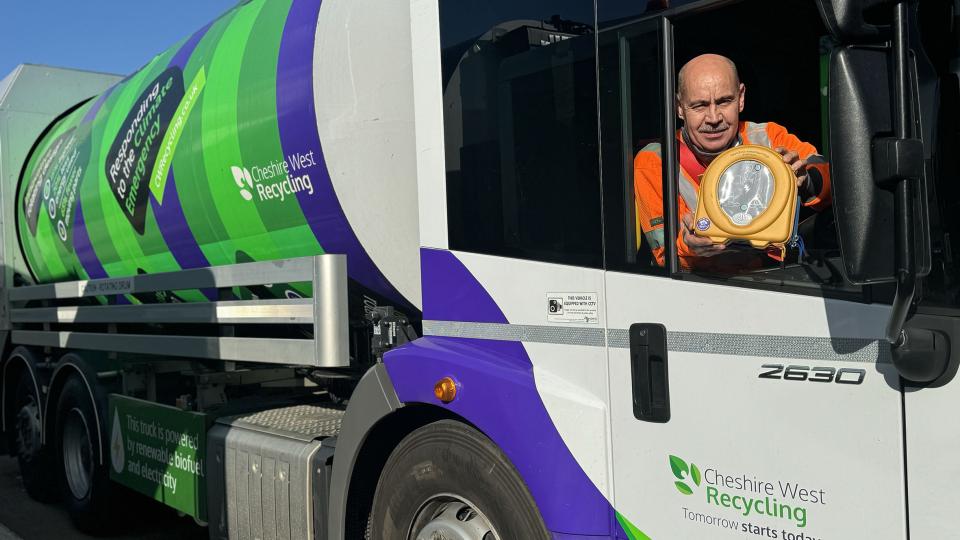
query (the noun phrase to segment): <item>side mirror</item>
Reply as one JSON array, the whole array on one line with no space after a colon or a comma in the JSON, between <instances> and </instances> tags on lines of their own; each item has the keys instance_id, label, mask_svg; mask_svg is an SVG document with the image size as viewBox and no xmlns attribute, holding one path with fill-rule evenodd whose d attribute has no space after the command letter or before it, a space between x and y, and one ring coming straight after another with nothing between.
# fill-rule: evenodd
<instances>
[{"instance_id":1,"label":"side mirror","mask_svg":"<svg viewBox=\"0 0 960 540\"><path fill-rule=\"evenodd\" d=\"M895 251L894 192L877 185L873 156L874 140L893 135L893 93L891 87L889 50L848 46L837 49L831 57L829 94L832 185L837 228L847 278L854 284L881 283L895 281L895 258L891 256Z\"/></svg>"},{"instance_id":2,"label":"side mirror","mask_svg":"<svg viewBox=\"0 0 960 540\"><path fill-rule=\"evenodd\" d=\"M899 216L912 228L910 254L916 276L924 276L930 271L931 260L926 179L924 173L924 144L912 130L916 129L912 113L905 114L905 133L898 137L896 122L898 93L894 89L894 56L891 49L865 46L845 46L837 49L831 58L829 87L831 158L834 204L839 239L847 278L854 284L872 284L896 281L898 265L897 257L904 249L897 244L896 183L908 178L915 182L909 216ZM906 85L912 103L917 103L917 81L912 76ZM911 58L907 70L911 75L917 71Z\"/></svg>"},{"instance_id":3,"label":"side mirror","mask_svg":"<svg viewBox=\"0 0 960 540\"><path fill-rule=\"evenodd\" d=\"M830 132L832 144L834 209L847 278L856 283L896 282L897 289L891 308L886 333L896 368L901 376L917 382L931 382L942 374L949 358L950 344L946 335L931 328L904 328L917 287L918 278L930 270L930 251L927 203L924 172L924 146L917 127L917 68L909 47L910 14L907 0L897 0L892 7L893 39L889 45L871 48L845 45L833 53L830 69ZM848 3L863 7L871 0L821 1L820 5Z\"/></svg>"}]
</instances>

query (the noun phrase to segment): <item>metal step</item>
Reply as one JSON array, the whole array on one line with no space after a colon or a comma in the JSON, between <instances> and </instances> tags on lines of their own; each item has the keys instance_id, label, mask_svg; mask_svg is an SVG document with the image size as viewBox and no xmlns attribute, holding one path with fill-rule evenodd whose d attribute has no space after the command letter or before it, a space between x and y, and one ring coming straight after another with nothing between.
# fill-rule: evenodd
<instances>
[{"instance_id":1,"label":"metal step","mask_svg":"<svg viewBox=\"0 0 960 540\"><path fill-rule=\"evenodd\" d=\"M282 408L268 410L218 419L217 423L305 441L335 436L339 434L345 410L330 408L314 405L296 405Z\"/></svg>"},{"instance_id":2,"label":"metal step","mask_svg":"<svg viewBox=\"0 0 960 540\"><path fill-rule=\"evenodd\" d=\"M210 539L240 539L289 540L315 538L314 530L325 531L326 515L315 515L325 512L329 477L336 437L345 411L316 405L297 405L218 419L208 433L208 460L211 476L207 481L209 527Z\"/></svg>"}]
</instances>

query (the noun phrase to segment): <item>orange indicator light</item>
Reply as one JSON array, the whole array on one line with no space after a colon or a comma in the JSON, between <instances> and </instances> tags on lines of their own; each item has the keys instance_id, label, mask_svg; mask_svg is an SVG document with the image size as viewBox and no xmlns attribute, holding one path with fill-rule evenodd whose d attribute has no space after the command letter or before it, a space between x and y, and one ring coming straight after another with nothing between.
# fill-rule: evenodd
<instances>
[{"instance_id":1,"label":"orange indicator light","mask_svg":"<svg viewBox=\"0 0 960 540\"><path fill-rule=\"evenodd\" d=\"M457 383L450 377L444 377L435 384L434 393L438 400L442 401L444 403L450 403L456 398L457 392Z\"/></svg>"}]
</instances>

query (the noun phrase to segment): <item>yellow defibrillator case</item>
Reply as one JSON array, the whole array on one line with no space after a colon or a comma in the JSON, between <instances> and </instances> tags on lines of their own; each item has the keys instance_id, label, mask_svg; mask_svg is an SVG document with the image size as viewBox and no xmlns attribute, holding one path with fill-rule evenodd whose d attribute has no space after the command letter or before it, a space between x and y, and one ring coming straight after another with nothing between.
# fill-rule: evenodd
<instances>
[{"instance_id":1,"label":"yellow defibrillator case","mask_svg":"<svg viewBox=\"0 0 960 540\"><path fill-rule=\"evenodd\" d=\"M795 174L779 153L765 146L753 145L741 145L723 152L712 161L701 178L698 201L694 224L694 235L710 238L714 243L727 243L733 241L746 241L759 250L772 245L785 247L794 235L798 201Z\"/></svg>"}]
</instances>

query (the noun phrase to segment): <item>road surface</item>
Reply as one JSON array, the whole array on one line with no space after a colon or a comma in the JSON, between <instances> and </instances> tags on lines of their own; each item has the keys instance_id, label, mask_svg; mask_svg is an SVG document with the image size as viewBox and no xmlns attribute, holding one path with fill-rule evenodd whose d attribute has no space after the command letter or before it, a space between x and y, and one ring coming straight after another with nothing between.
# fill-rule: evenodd
<instances>
[{"instance_id":1,"label":"road surface","mask_svg":"<svg viewBox=\"0 0 960 540\"><path fill-rule=\"evenodd\" d=\"M47 540L52 538L90 540L95 538L81 533L74 528L65 509L58 506L40 503L29 498L21 484L17 463L14 458L3 456L0 460L0 540ZM207 538L207 530L194 524L191 518L178 516L174 511L134 494L129 494L129 505L125 504L123 509L118 509L117 529L105 537L112 540L157 540L176 539L201 540Z\"/></svg>"}]
</instances>

